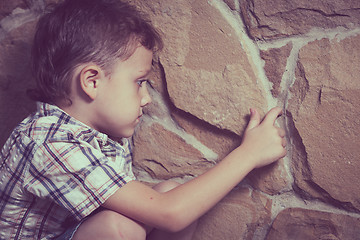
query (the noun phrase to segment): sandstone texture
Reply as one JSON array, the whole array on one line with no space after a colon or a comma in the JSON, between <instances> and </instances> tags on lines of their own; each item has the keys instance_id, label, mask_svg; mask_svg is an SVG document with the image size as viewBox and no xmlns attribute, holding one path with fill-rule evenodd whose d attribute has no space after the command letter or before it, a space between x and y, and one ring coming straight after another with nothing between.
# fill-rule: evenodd
<instances>
[{"instance_id":1,"label":"sandstone texture","mask_svg":"<svg viewBox=\"0 0 360 240\"><path fill-rule=\"evenodd\" d=\"M256 239L257 234L262 231L263 228L269 226L271 219L271 200L254 191L252 191L246 188L240 188L232 191L223 201L218 204L199 221L198 230L193 239L196 240L208 239L227 240L250 239Z\"/></svg>"},{"instance_id":2,"label":"sandstone texture","mask_svg":"<svg viewBox=\"0 0 360 240\"><path fill-rule=\"evenodd\" d=\"M32 111L35 109L35 103L28 98L26 94L26 90L32 87L33 83L31 75L30 64L29 60L30 54L31 37L34 29L34 22L30 22L10 32L0 43L0 107L1 111L0 118L0 122L1 128L0 133L2 137L0 140L1 147L5 142L8 135L9 136L13 128Z\"/></svg>"},{"instance_id":3,"label":"sandstone texture","mask_svg":"<svg viewBox=\"0 0 360 240\"><path fill-rule=\"evenodd\" d=\"M10 15L14 9L19 8L23 9L26 8L27 8L26 1L22 0L15 0L11 1L3 1L1 2L0 13L0 20L5 17Z\"/></svg>"},{"instance_id":4,"label":"sandstone texture","mask_svg":"<svg viewBox=\"0 0 360 240\"><path fill-rule=\"evenodd\" d=\"M177 135L167 130L159 124L155 123L149 126L144 124L139 128L134 138L134 143L136 147L134 151L135 166L146 170L153 177L161 179L169 179L173 177L182 177L188 175L194 176L200 174L214 164L210 161L207 161L201 153L201 152L185 142L186 141Z\"/></svg>"},{"instance_id":5,"label":"sandstone texture","mask_svg":"<svg viewBox=\"0 0 360 240\"><path fill-rule=\"evenodd\" d=\"M254 170L216 206L200 218L194 240L213 240L250 239L255 240L292 239L360 239L360 188L358 182L360 171L360 77L360 0L303 1L291 0L175 0L132 0L133 4L146 13L162 35L165 46L163 50L155 54L149 89L153 102L144 109L144 115L132 139L134 171L140 181L151 184L168 179L172 179L183 183L203 173L215 165L241 143L243 133L249 118L249 107L256 107L263 115L272 107L277 105L284 109L284 113L275 123L286 130L288 144L286 157L269 166ZM29 59L32 38L36 22L45 7L62 0L1 0L0 8L0 146L4 144L14 126L35 109L35 103L27 97L26 91L34 86Z\"/></svg>"},{"instance_id":6,"label":"sandstone texture","mask_svg":"<svg viewBox=\"0 0 360 240\"><path fill-rule=\"evenodd\" d=\"M305 239L310 240L316 239L339 240L354 240L360 238L360 218L351 217L345 215L311 210L307 210L296 208L289 208L280 213L276 218L272 225L268 235L267 234L266 240L290 239L293 240L301 240Z\"/></svg>"},{"instance_id":7,"label":"sandstone texture","mask_svg":"<svg viewBox=\"0 0 360 240\"><path fill-rule=\"evenodd\" d=\"M166 48L159 56L159 61L163 67L167 90L172 103L177 107L219 128L229 130L238 134L242 132L246 123L244 116L249 113L249 106L253 106L262 110L266 108L262 87L257 82L256 75L239 41L235 31L218 12L205 1L180 1L172 2L158 0L160 1L148 1L143 3L145 9L149 9L150 13L154 15L154 22L164 34L164 40ZM231 48L220 48L218 43Z\"/></svg>"},{"instance_id":8,"label":"sandstone texture","mask_svg":"<svg viewBox=\"0 0 360 240\"><path fill-rule=\"evenodd\" d=\"M360 68L359 60L360 56L353 49L358 49L360 45L360 35L341 40L335 39L331 40L325 39L313 41L299 51L299 62L301 66L301 73L296 80L306 82L307 90L303 94L301 102L296 101L291 105L295 127L298 131L305 148L307 157L307 164L299 168L294 165L294 170L299 187L306 191L311 192L312 184L323 190L333 198L341 202L347 203L360 210L359 199L360 187L352 183L357 181L360 168L359 156L360 152L358 137L360 133L360 108L360 101L359 97L360 91L360 79L358 75ZM293 88L295 95L300 95L299 91L305 90ZM293 161L301 161L295 155ZM307 177L302 173L308 172Z\"/></svg>"},{"instance_id":9,"label":"sandstone texture","mask_svg":"<svg viewBox=\"0 0 360 240\"><path fill-rule=\"evenodd\" d=\"M353 28L359 26L360 22L360 2L356 0L335 0L323 1L319 0L311 1L298 1L292 0L288 1L278 0L271 1L261 0L244 0L239 2L241 6L241 13L250 35L253 39L275 39L308 33L312 30L317 29Z\"/></svg>"},{"instance_id":10,"label":"sandstone texture","mask_svg":"<svg viewBox=\"0 0 360 240\"><path fill-rule=\"evenodd\" d=\"M269 81L273 84L272 87L271 91L274 97L279 97L279 96L281 92L281 81L286 68L287 60L290 54L290 52L292 48L292 45L293 44L289 43L283 47L279 48L273 48L269 50L265 51L261 51L260 54L261 58L265 61L265 64L264 69L268 78Z\"/></svg>"}]
</instances>

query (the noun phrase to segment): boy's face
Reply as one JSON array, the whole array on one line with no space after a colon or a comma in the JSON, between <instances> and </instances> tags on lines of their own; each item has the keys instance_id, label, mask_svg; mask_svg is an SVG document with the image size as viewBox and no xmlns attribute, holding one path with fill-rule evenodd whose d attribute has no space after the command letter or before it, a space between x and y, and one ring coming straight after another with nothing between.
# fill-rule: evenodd
<instances>
[{"instance_id":1,"label":"boy's face","mask_svg":"<svg viewBox=\"0 0 360 240\"><path fill-rule=\"evenodd\" d=\"M92 125L98 130L114 137L129 137L133 135L135 127L138 124L143 113L143 107L151 102L151 98L147 90L147 86L146 82L152 66L153 52L140 45L135 51L131 57L124 61L120 61L115 64L112 72L109 76L104 78L103 82L96 98L96 120Z\"/></svg>"}]
</instances>

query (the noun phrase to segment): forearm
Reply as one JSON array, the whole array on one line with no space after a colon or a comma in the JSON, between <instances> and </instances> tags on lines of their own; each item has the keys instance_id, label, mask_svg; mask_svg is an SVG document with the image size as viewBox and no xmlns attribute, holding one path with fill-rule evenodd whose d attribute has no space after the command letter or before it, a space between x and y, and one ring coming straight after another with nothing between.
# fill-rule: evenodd
<instances>
[{"instance_id":1,"label":"forearm","mask_svg":"<svg viewBox=\"0 0 360 240\"><path fill-rule=\"evenodd\" d=\"M219 163L211 169L200 176L166 193L159 193L152 189L138 182L131 182L127 184L119 190L105 202L104 206L120 213L149 225L159 228L175 231L185 227L198 218L211 208L236 186L252 169L264 166L284 157L286 153L286 149L285 131L274 126L276 118L281 114L281 108L274 108L268 112L260 125L260 116L257 111L252 110L251 117L248 126L245 131L242 144L232 152Z\"/></svg>"},{"instance_id":2,"label":"forearm","mask_svg":"<svg viewBox=\"0 0 360 240\"><path fill-rule=\"evenodd\" d=\"M251 157L240 147L231 153L213 168L203 174L163 195L165 203L171 203L176 212L174 215L178 216L180 221L179 225L184 227L200 217L216 204L236 186L253 168L251 161Z\"/></svg>"},{"instance_id":3,"label":"forearm","mask_svg":"<svg viewBox=\"0 0 360 240\"><path fill-rule=\"evenodd\" d=\"M211 169L200 176L168 192L164 193L159 193L148 187L137 182L129 183L119 191L104 204L104 206L132 218L152 226L172 231L178 231L190 224L201 216L219 201L253 169L250 158L243 149L239 147Z\"/></svg>"}]
</instances>

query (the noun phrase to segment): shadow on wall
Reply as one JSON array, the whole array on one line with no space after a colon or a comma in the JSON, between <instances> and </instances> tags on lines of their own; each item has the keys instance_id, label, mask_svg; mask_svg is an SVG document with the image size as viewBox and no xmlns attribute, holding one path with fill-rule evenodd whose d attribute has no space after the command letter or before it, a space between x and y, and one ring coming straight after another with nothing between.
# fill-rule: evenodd
<instances>
[{"instance_id":1,"label":"shadow on wall","mask_svg":"<svg viewBox=\"0 0 360 240\"><path fill-rule=\"evenodd\" d=\"M34 81L31 74L30 59L31 44L34 30L35 22L30 22L10 32L4 37L0 43L0 126L0 146L2 147L9 136L14 127L28 115L35 110L36 106L35 102L29 99L26 94L26 90L34 86Z\"/></svg>"}]
</instances>

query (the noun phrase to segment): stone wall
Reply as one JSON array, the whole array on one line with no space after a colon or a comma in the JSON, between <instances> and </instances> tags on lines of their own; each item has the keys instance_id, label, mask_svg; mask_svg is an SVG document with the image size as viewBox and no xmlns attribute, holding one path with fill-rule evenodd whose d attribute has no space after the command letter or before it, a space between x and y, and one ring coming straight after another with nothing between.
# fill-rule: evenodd
<instances>
[{"instance_id":1,"label":"stone wall","mask_svg":"<svg viewBox=\"0 0 360 240\"><path fill-rule=\"evenodd\" d=\"M360 0L301 1L293 0L208 0L134 0L136 4L149 14L154 24L161 29L166 47L155 59L151 93L154 103L146 109L146 115L134 137L134 158L135 172L142 181L153 183L167 179L184 182L209 169L240 143L243 130L246 126L250 107L257 107L263 114L274 106L281 106L286 112L277 122L287 130L288 155L276 164L254 171L227 196L200 220L194 240L268 239L360 239L360 186L358 182L360 170L360 33ZM29 69L29 49L36 19L46 5L57 0L1 0L0 5L0 146L4 143L12 128L35 107L26 97L25 90L33 84Z\"/></svg>"}]
</instances>

